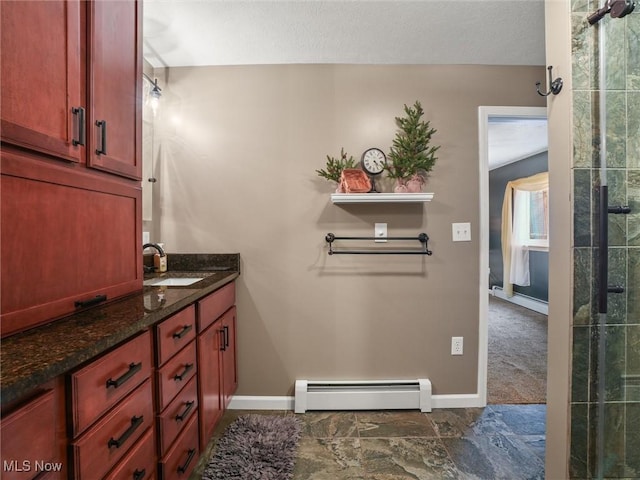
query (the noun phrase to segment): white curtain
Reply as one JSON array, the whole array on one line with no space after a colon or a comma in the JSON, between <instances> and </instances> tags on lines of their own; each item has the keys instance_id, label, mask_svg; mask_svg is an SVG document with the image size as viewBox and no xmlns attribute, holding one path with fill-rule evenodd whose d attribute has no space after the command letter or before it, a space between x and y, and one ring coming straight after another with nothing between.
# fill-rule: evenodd
<instances>
[{"instance_id":1,"label":"white curtain","mask_svg":"<svg viewBox=\"0 0 640 480\"><path fill-rule=\"evenodd\" d=\"M527 247L529 224L529 192L516 189L514 193L513 204L513 226L511 240L511 268L510 275L511 283L522 286L530 286L529 265L529 251Z\"/></svg>"},{"instance_id":2,"label":"white curtain","mask_svg":"<svg viewBox=\"0 0 640 480\"><path fill-rule=\"evenodd\" d=\"M514 283L521 285L529 285L529 274L528 249L524 246L524 242L514 237L514 222L526 221L525 229L519 227L518 231L524 230L528 232L528 214L524 219L515 212L516 197L521 197L518 205L520 209L524 208L528 209L528 205L523 206L522 197L515 193L519 191L528 192L548 189L548 171L531 176L508 182L505 192L502 211L502 230L501 235L503 263L503 290L507 296L513 296L513 287ZM527 283L518 283L522 281Z\"/></svg>"}]
</instances>

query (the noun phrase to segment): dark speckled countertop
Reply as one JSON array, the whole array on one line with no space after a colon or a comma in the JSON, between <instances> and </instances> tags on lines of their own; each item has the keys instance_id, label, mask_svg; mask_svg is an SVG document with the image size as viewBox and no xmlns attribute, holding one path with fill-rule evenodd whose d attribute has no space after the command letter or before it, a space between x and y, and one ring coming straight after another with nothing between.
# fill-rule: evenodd
<instances>
[{"instance_id":1,"label":"dark speckled countertop","mask_svg":"<svg viewBox=\"0 0 640 480\"><path fill-rule=\"evenodd\" d=\"M115 346L237 278L239 274L239 254L228 254L237 257L235 261L218 263L211 262L213 255L198 254L201 258L187 254L173 256L169 254L169 272L150 276L193 277L206 277L200 281L185 287L144 287L142 291L100 307L94 307L48 324L3 339L0 351L0 399L3 406L15 400L42 384L77 367L85 362Z\"/></svg>"}]
</instances>

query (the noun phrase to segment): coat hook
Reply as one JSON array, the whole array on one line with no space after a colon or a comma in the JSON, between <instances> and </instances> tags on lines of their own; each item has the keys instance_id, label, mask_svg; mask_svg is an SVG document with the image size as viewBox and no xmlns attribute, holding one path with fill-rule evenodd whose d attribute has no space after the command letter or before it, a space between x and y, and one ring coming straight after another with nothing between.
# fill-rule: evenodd
<instances>
[{"instance_id":1,"label":"coat hook","mask_svg":"<svg viewBox=\"0 0 640 480\"><path fill-rule=\"evenodd\" d=\"M536 83L537 91L538 94L545 97L551 94L557 95L562 90L563 84L563 80L559 77L554 80L552 78L552 66L547 67L548 71L550 88L548 92L543 94L540 90L541 81Z\"/></svg>"}]
</instances>

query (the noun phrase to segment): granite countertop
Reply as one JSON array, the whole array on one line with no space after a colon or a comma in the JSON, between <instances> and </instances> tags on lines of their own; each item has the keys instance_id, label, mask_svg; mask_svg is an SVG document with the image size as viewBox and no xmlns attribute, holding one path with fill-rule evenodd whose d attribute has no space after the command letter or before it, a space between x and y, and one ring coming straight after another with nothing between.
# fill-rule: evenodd
<instances>
[{"instance_id":1,"label":"granite countertop","mask_svg":"<svg viewBox=\"0 0 640 480\"><path fill-rule=\"evenodd\" d=\"M169 254L170 271L162 274L145 275L145 279L156 277L205 277L200 281L186 287L146 286L139 292L99 307L94 307L42 326L3 339L0 351L0 400L2 406L17 399L38 386L73 369L164 319L192 303L236 279L239 275L239 257L229 265L219 266L211 263L195 261L195 255L184 254L182 263L177 255L174 259Z\"/></svg>"}]
</instances>

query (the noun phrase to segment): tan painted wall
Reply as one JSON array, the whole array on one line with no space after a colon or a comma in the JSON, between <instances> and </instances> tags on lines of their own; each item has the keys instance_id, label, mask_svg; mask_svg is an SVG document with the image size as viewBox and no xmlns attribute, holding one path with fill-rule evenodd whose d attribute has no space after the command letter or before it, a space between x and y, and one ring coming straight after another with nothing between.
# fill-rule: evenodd
<instances>
[{"instance_id":1,"label":"tan painted wall","mask_svg":"<svg viewBox=\"0 0 640 480\"><path fill-rule=\"evenodd\" d=\"M548 111L550 194L550 231L552 235L550 244L549 273L549 305L547 397L546 478L553 479L568 478L569 438L569 423L570 355L572 312L572 201L571 197L572 185L571 171L572 137L571 106L572 97L571 66L571 33L570 6L568 0L545 0L546 28L546 52L548 64L554 66L553 77L561 76L565 84L560 95L549 98Z\"/></svg>"},{"instance_id":2,"label":"tan painted wall","mask_svg":"<svg viewBox=\"0 0 640 480\"><path fill-rule=\"evenodd\" d=\"M534 82L545 79L544 67L291 65L283 66L214 67L179 68L156 73L164 85L157 137L160 146L161 238L170 252L241 252L242 272L238 286L240 395L291 395L295 378L331 379L431 378L435 394L475 393L477 389L479 188L478 183L478 105L545 106L544 99L536 94ZM403 103L411 104L418 99L435 129L434 143L441 145L438 161L426 189L436 194L433 202L423 205L332 205L329 196L335 187L316 176L315 170L324 167L326 154L338 155L342 146L358 159L365 148L375 146L388 150L395 133L394 117L402 114ZM374 222L388 222L390 236L428 233L433 256L327 256L324 238L326 234L372 236ZM451 222L471 222L473 242L452 243ZM465 355L457 357L450 356L450 336L464 336Z\"/></svg>"}]
</instances>

